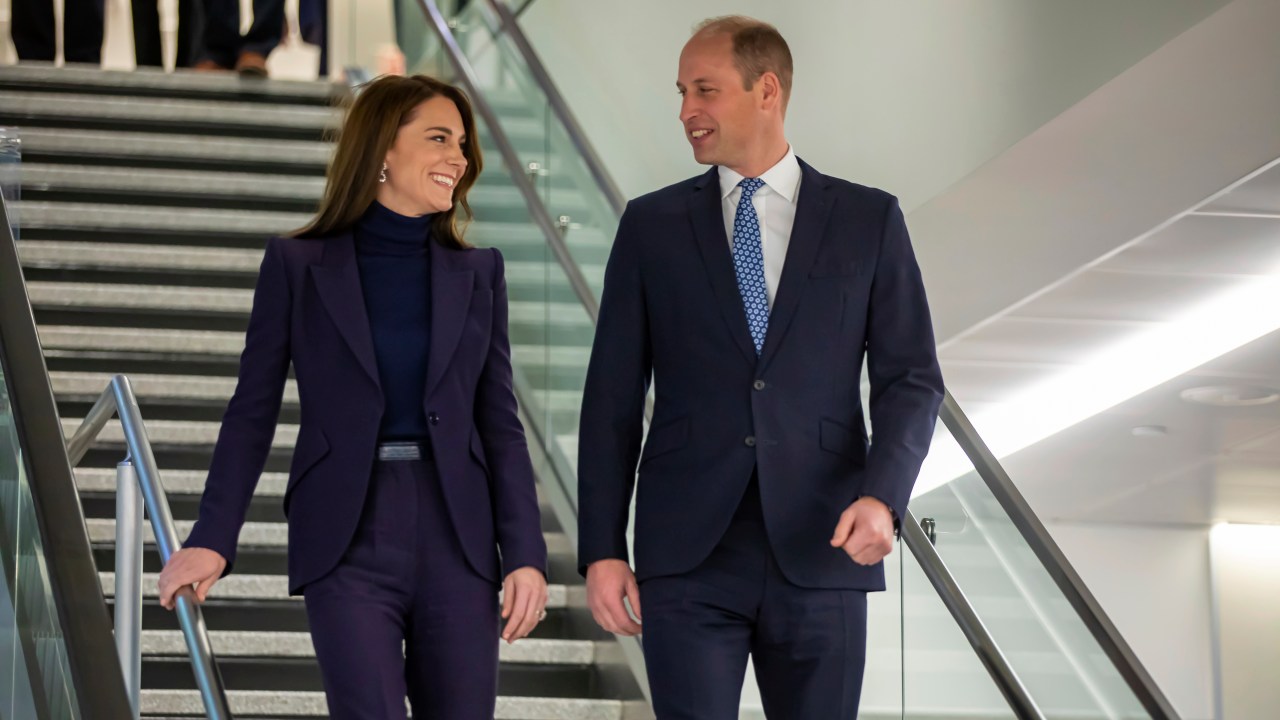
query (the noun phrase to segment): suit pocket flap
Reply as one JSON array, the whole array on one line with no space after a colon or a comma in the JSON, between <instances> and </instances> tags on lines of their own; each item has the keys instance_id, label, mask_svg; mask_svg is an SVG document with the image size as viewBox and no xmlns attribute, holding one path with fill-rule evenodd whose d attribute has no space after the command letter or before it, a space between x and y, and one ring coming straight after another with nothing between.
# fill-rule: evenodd
<instances>
[{"instance_id":1,"label":"suit pocket flap","mask_svg":"<svg viewBox=\"0 0 1280 720\"><path fill-rule=\"evenodd\" d=\"M650 428L643 450L641 460L641 465L654 458L681 448L687 443L689 421L687 417L680 417Z\"/></svg>"},{"instance_id":2,"label":"suit pocket flap","mask_svg":"<svg viewBox=\"0 0 1280 720\"><path fill-rule=\"evenodd\" d=\"M300 434L294 450L286 492L286 510L287 508L287 497L293 490L301 478L305 475L330 453L330 446L324 434L318 431L304 431Z\"/></svg>"},{"instance_id":3,"label":"suit pocket flap","mask_svg":"<svg viewBox=\"0 0 1280 720\"><path fill-rule=\"evenodd\" d=\"M823 450L845 456L860 466L865 466L866 458L866 446L861 434L834 420L823 418L820 424L820 445Z\"/></svg>"}]
</instances>

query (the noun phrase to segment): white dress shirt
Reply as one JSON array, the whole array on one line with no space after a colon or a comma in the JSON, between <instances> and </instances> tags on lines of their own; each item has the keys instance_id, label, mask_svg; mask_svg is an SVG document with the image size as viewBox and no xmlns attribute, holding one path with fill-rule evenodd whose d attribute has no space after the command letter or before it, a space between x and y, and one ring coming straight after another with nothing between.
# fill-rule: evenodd
<instances>
[{"instance_id":1,"label":"white dress shirt","mask_svg":"<svg viewBox=\"0 0 1280 720\"><path fill-rule=\"evenodd\" d=\"M795 218L799 188L802 176L800 165L790 145L786 154L780 161L759 177L765 184L754 193L752 200L762 233L762 245L765 279L769 305L772 310L783 268ZM745 177L727 167L718 166L722 197L722 208L727 236L732 249L734 222L742 192L738 185Z\"/></svg>"}]
</instances>

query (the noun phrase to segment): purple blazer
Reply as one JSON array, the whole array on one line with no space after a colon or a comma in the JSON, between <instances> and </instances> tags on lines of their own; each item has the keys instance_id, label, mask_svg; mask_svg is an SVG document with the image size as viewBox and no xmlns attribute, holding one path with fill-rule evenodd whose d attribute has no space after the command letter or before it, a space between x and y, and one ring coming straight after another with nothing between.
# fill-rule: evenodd
<instances>
[{"instance_id":1,"label":"purple blazer","mask_svg":"<svg viewBox=\"0 0 1280 720\"><path fill-rule=\"evenodd\" d=\"M257 285L236 387L223 418L197 520L184 546L212 548L234 564L238 536L272 443L288 369L292 361L300 398L301 422L283 504L289 527L288 571L291 595L332 570L347 549L359 523L374 462L384 401L356 261L353 235L347 233L319 239L273 238L268 241ZM531 462L514 395L508 331L508 304L502 256L496 249L453 250L431 242L431 334L424 405L429 421L430 440L449 512L467 560L476 572L496 583L516 568L530 566L545 572L546 556Z\"/></svg>"}]
</instances>

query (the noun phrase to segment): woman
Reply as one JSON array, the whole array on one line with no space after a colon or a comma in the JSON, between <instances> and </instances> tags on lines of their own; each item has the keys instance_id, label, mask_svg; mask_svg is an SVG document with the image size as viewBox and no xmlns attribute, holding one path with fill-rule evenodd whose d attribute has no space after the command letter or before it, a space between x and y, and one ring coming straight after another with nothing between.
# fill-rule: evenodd
<instances>
[{"instance_id":1,"label":"woman","mask_svg":"<svg viewBox=\"0 0 1280 720\"><path fill-rule=\"evenodd\" d=\"M194 584L200 602L234 563L237 537L272 441L286 375L292 360L301 404L301 421L284 502L289 524L290 594L303 594L332 718L403 718L406 693L417 717L492 719L496 700L499 622L497 589L503 587L503 640L523 638L546 613L545 553L531 465L513 394L503 262L499 251L468 248L455 219L482 167L470 104L460 90L427 77L385 77L366 85L348 112L317 218L293 237L269 240L258 281L236 388L223 420L195 527L160 575L160 603L172 610L176 589Z\"/></svg>"}]
</instances>

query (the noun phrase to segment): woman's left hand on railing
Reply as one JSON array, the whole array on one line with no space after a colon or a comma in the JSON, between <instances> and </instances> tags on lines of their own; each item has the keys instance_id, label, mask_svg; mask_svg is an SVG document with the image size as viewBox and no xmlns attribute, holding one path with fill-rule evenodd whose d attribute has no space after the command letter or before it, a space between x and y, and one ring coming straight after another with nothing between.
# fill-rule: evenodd
<instances>
[{"instance_id":1,"label":"woman's left hand on railing","mask_svg":"<svg viewBox=\"0 0 1280 720\"><path fill-rule=\"evenodd\" d=\"M172 555L160 574L158 582L159 600L161 605L172 611L176 605L176 593L184 587L195 586L195 595L197 602L204 602L215 583L220 579L227 564L225 558L214 550L198 547L182 548Z\"/></svg>"}]
</instances>

